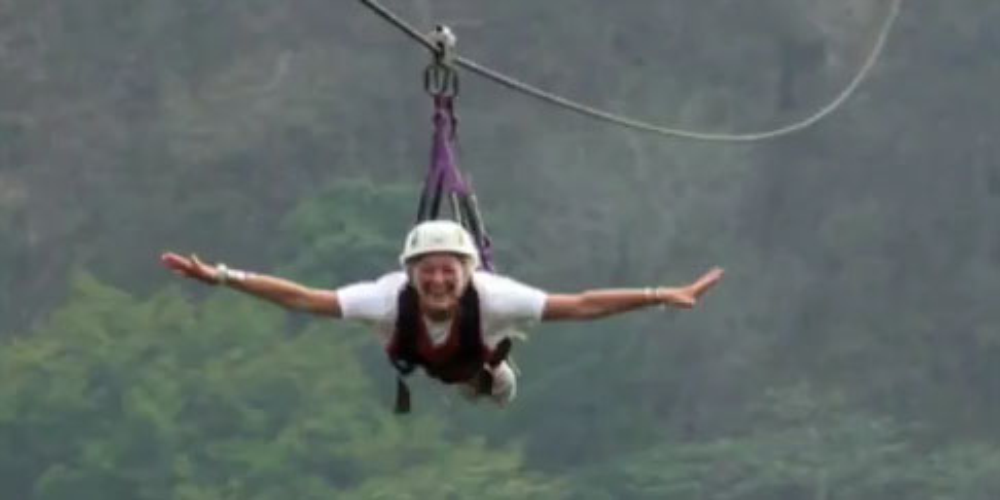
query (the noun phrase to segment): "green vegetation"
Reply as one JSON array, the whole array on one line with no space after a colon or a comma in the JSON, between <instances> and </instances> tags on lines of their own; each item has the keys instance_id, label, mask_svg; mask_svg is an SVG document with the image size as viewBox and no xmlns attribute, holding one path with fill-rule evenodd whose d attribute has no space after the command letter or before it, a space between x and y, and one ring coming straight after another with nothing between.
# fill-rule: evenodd
<instances>
[{"instance_id":1,"label":"green vegetation","mask_svg":"<svg viewBox=\"0 0 1000 500\"><path fill-rule=\"evenodd\" d=\"M999 100L1000 3L966 1L907 3L882 61L852 101L816 128L772 143L729 145L666 141L592 123L465 75L459 100L461 163L473 178L495 245L500 270L550 291L680 282L717 263L728 270L724 284L692 313L646 312L593 324L539 326L514 352L522 372L517 403L504 410L466 404L434 384L417 382L415 413L402 419L391 413L392 374L372 335L360 326L295 315L231 292L178 281L156 264L161 250L197 253L204 258L329 288L394 269L402 235L415 214L417 191L429 155L430 105L419 84L425 54L355 3L302 0L276 2L0 0L0 486L0 498L15 500L202 500L474 498L732 500L990 500L1000 497L1000 244ZM817 110L851 78L885 12L885 1L640 2L571 1L437 2L387 3L422 24L453 21L463 53L547 88L655 122L707 131L748 131L783 124Z\"/></svg>"}]
</instances>

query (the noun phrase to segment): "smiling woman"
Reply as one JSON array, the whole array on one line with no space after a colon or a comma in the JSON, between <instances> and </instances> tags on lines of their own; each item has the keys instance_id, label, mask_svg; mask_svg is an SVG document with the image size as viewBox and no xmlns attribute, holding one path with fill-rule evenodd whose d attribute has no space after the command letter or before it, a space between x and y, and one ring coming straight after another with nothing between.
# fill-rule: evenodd
<instances>
[{"instance_id":1,"label":"smiling woman","mask_svg":"<svg viewBox=\"0 0 1000 500\"><path fill-rule=\"evenodd\" d=\"M209 267L195 256L185 257L172 253L163 254L162 262L179 275L215 285L225 285L287 308L371 324L389 357L403 376L420 367L426 374L446 384L458 385L460 393L473 399L486 396L499 406L506 406L516 395L516 377L506 360L515 331L537 321L590 320L653 306L691 307L722 278L722 269L712 269L690 284L677 287L655 287L593 290L567 294L553 294L478 267L479 261L471 235L461 225L450 221L437 220L420 223L407 236L400 259L405 269L389 273L373 281L355 283L333 290L316 289L276 277L236 270L221 264ZM408 392L401 380L397 411L409 410Z\"/></svg>"},{"instance_id":2,"label":"smiling woman","mask_svg":"<svg viewBox=\"0 0 1000 500\"><path fill-rule=\"evenodd\" d=\"M505 407L516 395L516 377L506 359L518 331L534 321L591 320L650 306L671 306L689 309L722 278L722 269L712 269L688 286L597 290L568 294L551 294L493 272L489 243L471 187L456 166L454 145L456 122L453 108L458 86L452 68L441 58L434 59L428 74L447 75L448 86L427 88L434 98L434 129L431 166L426 176L418 210L418 222L406 236L399 261L404 270L389 273L376 280L351 284L334 290L313 289L284 279L231 269L223 264L208 266L193 255L189 259L173 253L163 254L163 263L179 274L211 284L226 285L287 308L363 322L373 326L398 374L396 412L404 413L410 410L410 393L403 379L418 367L441 383L458 385L461 394L475 400L484 396ZM448 205L456 221L441 219L442 205Z\"/></svg>"},{"instance_id":3,"label":"smiling woman","mask_svg":"<svg viewBox=\"0 0 1000 500\"><path fill-rule=\"evenodd\" d=\"M468 277L470 266L458 256L447 254L426 256L413 264L411 280L420 294L420 307L432 321L443 321L449 318L448 314L463 290L461 285Z\"/></svg>"}]
</instances>

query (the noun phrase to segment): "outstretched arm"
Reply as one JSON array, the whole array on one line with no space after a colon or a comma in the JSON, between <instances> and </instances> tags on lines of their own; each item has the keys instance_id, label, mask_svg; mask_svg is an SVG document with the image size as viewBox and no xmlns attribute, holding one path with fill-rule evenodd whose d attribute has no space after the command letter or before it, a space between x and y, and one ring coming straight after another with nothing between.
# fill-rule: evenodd
<instances>
[{"instance_id":1,"label":"outstretched arm","mask_svg":"<svg viewBox=\"0 0 1000 500\"><path fill-rule=\"evenodd\" d=\"M695 306L699 299L721 280L724 271L719 268L714 268L704 274L697 280L687 285L679 287L663 287L639 289L613 289L593 290L575 294L555 294L547 297L542 316L542 321L571 320L588 320L601 318L651 306L668 306L687 309Z\"/></svg>"},{"instance_id":2,"label":"outstretched arm","mask_svg":"<svg viewBox=\"0 0 1000 500\"><path fill-rule=\"evenodd\" d=\"M339 317L343 314L335 291L314 289L282 278L228 269L224 265L210 266L202 262L194 255L187 257L168 252L161 256L162 263L179 275L198 280L211 285L225 285L292 310Z\"/></svg>"}]
</instances>

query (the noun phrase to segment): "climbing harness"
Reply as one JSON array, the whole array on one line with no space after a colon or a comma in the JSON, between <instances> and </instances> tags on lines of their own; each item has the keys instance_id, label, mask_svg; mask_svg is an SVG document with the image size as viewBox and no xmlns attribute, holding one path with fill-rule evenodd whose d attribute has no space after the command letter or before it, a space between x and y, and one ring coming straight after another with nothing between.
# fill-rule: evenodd
<instances>
[{"instance_id":1,"label":"climbing harness","mask_svg":"<svg viewBox=\"0 0 1000 500\"><path fill-rule=\"evenodd\" d=\"M470 181L459 171L457 157L457 118L455 112L455 101L459 92L459 79L451 57L456 40L447 27L439 26L431 36L437 48L432 61L424 70L424 88L433 100L433 131L430 163L418 203L416 223L450 217L463 226L473 236L483 270L493 272L494 268L490 241ZM452 357L440 357L429 345L416 306L415 292L410 285L400 294L397 314L398 318L393 340L387 350L391 362L397 371L396 413L409 413L411 405L410 391L404 380L418 365L424 367L428 374L447 383L474 383L479 392L489 392L493 380L485 365L495 367L507 359L512 343L507 338L491 351L482 346L478 296L471 285L461 300L458 323L449 336L455 344L449 351L447 343L443 348Z\"/></svg>"},{"instance_id":2,"label":"climbing harness","mask_svg":"<svg viewBox=\"0 0 1000 500\"><path fill-rule=\"evenodd\" d=\"M457 159L457 130L458 122L455 112L455 103L459 90L458 74L454 66L448 62L447 53L454 48L454 38L451 37L451 48L436 52L433 60L426 68L424 74L425 91L432 97L434 107L432 144L430 166L425 178L418 206L416 222L442 218L442 205L446 203L452 218L464 226L472 235L479 250L483 268L488 271L494 271L491 246L471 183L459 170ZM447 28L438 27L449 32Z\"/></svg>"}]
</instances>

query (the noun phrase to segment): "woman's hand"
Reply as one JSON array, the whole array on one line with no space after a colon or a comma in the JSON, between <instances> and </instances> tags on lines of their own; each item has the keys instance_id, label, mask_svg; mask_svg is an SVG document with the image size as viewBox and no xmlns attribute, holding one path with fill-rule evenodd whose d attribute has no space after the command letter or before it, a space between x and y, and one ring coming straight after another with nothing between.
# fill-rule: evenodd
<instances>
[{"instance_id":1,"label":"woman's hand","mask_svg":"<svg viewBox=\"0 0 1000 500\"><path fill-rule=\"evenodd\" d=\"M716 267L708 271L695 281L688 285L682 287L668 288L660 288L656 290L656 296L662 300L664 305L688 309L694 307L698 301L698 299L706 293L720 281L725 272L720 268Z\"/></svg>"},{"instance_id":2,"label":"woman's hand","mask_svg":"<svg viewBox=\"0 0 1000 500\"><path fill-rule=\"evenodd\" d=\"M161 263L178 275L198 280L211 285L217 285L219 282L218 270L213 266L207 265L199 260L197 256L193 254L189 257L185 257L171 252L166 252L161 257Z\"/></svg>"}]
</instances>

